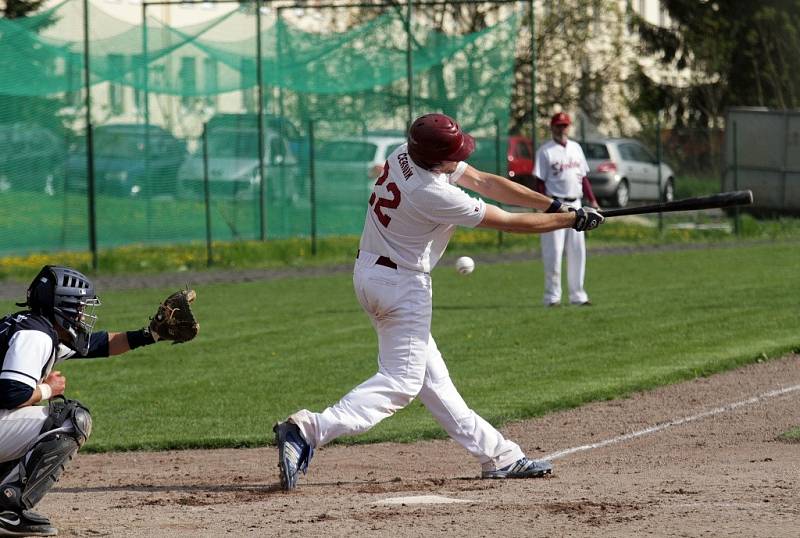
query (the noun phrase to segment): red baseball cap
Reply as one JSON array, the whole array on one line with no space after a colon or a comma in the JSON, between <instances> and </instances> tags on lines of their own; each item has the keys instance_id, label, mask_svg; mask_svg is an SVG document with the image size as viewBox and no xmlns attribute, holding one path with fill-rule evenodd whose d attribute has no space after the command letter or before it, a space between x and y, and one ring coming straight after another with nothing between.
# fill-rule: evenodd
<instances>
[{"instance_id":1,"label":"red baseball cap","mask_svg":"<svg viewBox=\"0 0 800 538\"><path fill-rule=\"evenodd\" d=\"M560 112L553 115L550 122L550 126L561 125L571 125L571 118L566 112Z\"/></svg>"}]
</instances>

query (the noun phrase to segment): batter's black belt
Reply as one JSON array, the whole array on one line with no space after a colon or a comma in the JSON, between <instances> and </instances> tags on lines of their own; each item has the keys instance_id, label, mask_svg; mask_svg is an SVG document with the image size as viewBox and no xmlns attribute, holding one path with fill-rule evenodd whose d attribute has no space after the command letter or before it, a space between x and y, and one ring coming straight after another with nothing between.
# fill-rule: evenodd
<instances>
[{"instance_id":1,"label":"batter's black belt","mask_svg":"<svg viewBox=\"0 0 800 538\"><path fill-rule=\"evenodd\" d=\"M375 262L375 264L387 267L393 269L397 269L398 265L389 258L385 256L379 256ZM356 257L358 258L360 254L360 250L359 250Z\"/></svg>"},{"instance_id":2,"label":"batter's black belt","mask_svg":"<svg viewBox=\"0 0 800 538\"><path fill-rule=\"evenodd\" d=\"M556 200L570 202L574 202L578 200L577 198L568 198L562 197L552 196L550 197Z\"/></svg>"}]
</instances>

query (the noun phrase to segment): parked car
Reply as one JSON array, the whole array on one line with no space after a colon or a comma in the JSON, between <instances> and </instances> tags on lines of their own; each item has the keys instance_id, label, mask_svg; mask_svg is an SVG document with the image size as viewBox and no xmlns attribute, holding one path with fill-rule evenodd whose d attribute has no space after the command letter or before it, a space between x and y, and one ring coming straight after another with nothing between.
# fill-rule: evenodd
<instances>
[{"instance_id":1,"label":"parked car","mask_svg":"<svg viewBox=\"0 0 800 538\"><path fill-rule=\"evenodd\" d=\"M150 125L146 132L144 124L121 124L98 125L93 131L93 152L95 193L120 196L157 195L175 195L177 172L187 154L186 143L159 126ZM82 137L73 146L68 162L66 182L67 189L85 191L87 183L86 137Z\"/></svg>"},{"instance_id":2,"label":"parked car","mask_svg":"<svg viewBox=\"0 0 800 538\"><path fill-rule=\"evenodd\" d=\"M581 144L590 169L588 177L595 195L599 199L618 207L625 207L631 200L644 201L658 201L662 195L665 201L674 200L675 184L675 176L671 167L662 161L660 165L661 175L661 189L659 193L659 163L652 153L641 143L633 139L609 138L603 139L587 140Z\"/></svg>"},{"instance_id":3,"label":"parked car","mask_svg":"<svg viewBox=\"0 0 800 538\"><path fill-rule=\"evenodd\" d=\"M208 154L207 158L210 193L212 197L222 196L231 199L252 199L261 196L260 169L261 164L258 147L259 135L257 126L209 125L207 133ZM300 199L301 178L297 159L291 150L288 139L272 129L264 129L264 167L263 172L266 179L267 200L282 203L294 203ZM178 190L183 197L204 197L204 160L202 142L196 151L185 160L178 173Z\"/></svg>"},{"instance_id":4,"label":"parked car","mask_svg":"<svg viewBox=\"0 0 800 538\"><path fill-rule=\"evenodd\" d=\"M0 192L13 191L32 191L53 194L54 185L62 178L67 153L61 139L52 130L38 125L19 123L0 124Z\"/></svg>"},{"instance_id":5,"label":"parked car","mask_svg":"<svg viewBox=\"0 0 800 538\"><path fill-rule=\"evenodd\" d=\"M515 135L509 137L506 143L506 150L505 155L500 157L499 162L501 175L530 188L534 188L535 184L533 173L534 163L534 154L531 140L521 136ZM497 140L493 138L480 138L476 139L476 148L472 155L468 158L467 162L480 170L497 174L498 161L497 156Z\"/></svg>"},{"instance_id":6,"label":"parked car","mask_svg":"<svg viewBox=\"0 0 800 538\"><path fill-rule=\"evenodd\" d=\"M363 136L343 138L321 142L315 149L315 173L317 189L317 200L324 203L331 202L361 204L367 200L375 179L379 176L389 155L399 146L407 142L402 134L367 134Z\"/></svg>"},{"instance_id":7,"label":"parked car","mask_svg":"<svg viewBox=\"0 0 800 538\"><path fill-rule=\"evenodd\" d=\"M264 127L277 133L287 140L294 156L300 161L307 161L308 149L308 139L294 123L286 117L272 114L264 114ZM225 128L250 130L251 129L258 130L258 115L253 113L218 113L207 122L207 129L211 132L219 128Z\"/></svg>"}]
</instances>

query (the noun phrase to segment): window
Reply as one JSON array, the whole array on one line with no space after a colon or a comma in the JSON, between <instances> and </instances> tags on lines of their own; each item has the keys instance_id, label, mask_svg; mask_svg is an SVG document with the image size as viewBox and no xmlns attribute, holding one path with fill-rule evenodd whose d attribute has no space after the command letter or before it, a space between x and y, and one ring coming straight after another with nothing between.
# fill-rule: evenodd
<instances>
[{"instance_id":1,"label":"window","mask_svg":"<svg viewBox=\"0 0 800 538\"><path fill-rule=\"evenodd\" d=\"M112 115L121 115L124 111L124 103L123 86L117 81L122 80L125 74L125 57L120 54L108 54L108 66L109 70L108 77L111 82L109 84L109 107Z\"/></svg>"},{"instance_id":2,"label":"window","mask_svg":"<svg viewBox=\"0 0 800 538\"><path fill-rule=\"evenodd\" d=\"M195 57L183 57L181 60L181 65L179 75L181 83L181 102L184 107L192 106L193 99L197 92L196 65Z\"/></svg>"},{"instance_id":3,"label":"window","mask_svg":"<svg viewBox=\"0 0 800 538\"><path fill-rule=\"evenodd\" d=\"M285 160L286 154L286 149L284 144L282 140L277 137L273 137L270 142L270 160L272 164L283 164Z\"/></svg>"},{"instance_id":4,"label":"window","mask_svg":"<svg viewBox=\"0 0 800 538\"><path fill-rule=\"evenodd\" d=\"M236 129L217 128L209 130L208 139L208 151L209 155L218 158L238 158L259 159L258 140L258 134L257 130L244 129L240 130Z\"/></svg>"},{"instance_id":5,"label":"window","mask_svg":"<svg viewBox=\"0 0 800 538\"><path fill-rule=\"evenodd\" d=\"M584 154L587 160L600 159L608 159L610 155L609 154L608 149L604 144L596 143L580 143L581 146L584 152ZM620 152L622 153L621 147Z\"/></svg>"},{"instance_id":6,"label":"window","mask_svg":"<svg viewBox=\"0 0 800 538\"><path fill-rule=\"evenodd\" d=\"M637 159L634 152L634 146L630 144L623 144L619 146L619 152L623 160L630 161L636 161Z\"/></svg>"},{"instance_id":7,"label":"window","mask_svg":"<svg viewBox=\"0 0 800 538\"><path fill-rule=\"evenodd\" d=\"M515 152L514 156L521 159L532 160L533 157L531 151L530 147L525 143L520 142L516 144L515 148Z\"/></svg>"},{"instance_id":8,"label":"window","mask_svg":"<svg viewBox=\"0 0 800 538\"><path fill-rule=\"evenodd\" d=\"M256 71L256 63L254 59L243 58L241 62L240 76L241 76L240 82L243 87L249 80L251 85L256 79L255 75ZM256 96L256 88L253 87L242 89L242 106L246 112L251 113L251 114L256 112L256 105L257 101Z\"/></svg>"},{"instance_id":9,"label":"window","mask_svg":"<svg viewBox=\"0 0 800 538\"><path fill-rule=\"evenodd\" d=\"M639 145L635 146L635 152L636 160L642 162L651 163L655 163L656 161L655 157L651 154L649 150L643 146Z\"/></svg>"},{"instance_id":10,"label":"window","mask_svg":"<svg viewBox=\"0 0 800 538\"><path fill-rule=\"evenodd\" d=\"M337 141L327 143L321 146L319 152L319 159L328 161L347 162L352 161L371 162L373 159L377 150L377 146L369 142L359 142Z\"/></svg>"},{"instance_id":11,"label":"window","mask_svg":"<svg viewBox=\"0 0 800 538\"><path fill-rule=\"evenodd\" d=\"M216 103L216 95L218 92L218 84L219 80L218 63L214 58L204 58L203 66L204 80L204 89L207 96L207 101L210 105Z\"/></svg>"},{"instance_id":12,"label":"window","mask_svg":"<svg viewBox=\"0 0 800 538\"><path fill-rule=\"evenodd\" d=\"M402 142L398 143L391 144L387 147L386 154L387 159L389 157L388 156L392 154L398 147L405 143L406 142Z\"/></svg>"}]
</instances>

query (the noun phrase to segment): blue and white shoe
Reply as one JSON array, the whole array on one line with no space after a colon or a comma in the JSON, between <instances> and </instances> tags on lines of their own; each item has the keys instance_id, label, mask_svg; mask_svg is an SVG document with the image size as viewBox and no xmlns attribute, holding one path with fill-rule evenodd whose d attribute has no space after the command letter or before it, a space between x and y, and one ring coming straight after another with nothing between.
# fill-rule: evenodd
<instances>
[{"instance_id":1,"label":"blue and white shoe","mask_svg":"<svg viewBox=\"0 0 800 538\"><path fill-rule=\"evenodd\" d=\"M299 472L306 474L308 465L313 455L313 449L305 440L296 424L287 421L276 424L273 429L276 435L276 442L279 452L279 465L281 486L284 491L295 489Z\"/></svg>"},{"instance_id":2,"label":"blue and white shoe","mask_svg":"<svg viewBox=\"0 0 800 538\"><path fill-rule=\"evenodd\" d=\"M533 460L523 457L514 463L501 469L485 471L482 472L482 478L537 478L552 474L553 467L551 463L547 461L539 461Z\"/></svg>"},{"instance_id":3,"label":"blue and white shoe","mask_svg":"<svg viewBox=\"0 0 800 538\"><path fill-rule=\"evenodd\" d=\"M51 525L50 520L45 516L29 510L23 510L19 511L4 511L0 512L0 536L16 536L20 537L39 536L56 536L58 533L57 529Z\"/></svg>"}]
</instances>

